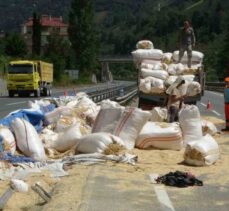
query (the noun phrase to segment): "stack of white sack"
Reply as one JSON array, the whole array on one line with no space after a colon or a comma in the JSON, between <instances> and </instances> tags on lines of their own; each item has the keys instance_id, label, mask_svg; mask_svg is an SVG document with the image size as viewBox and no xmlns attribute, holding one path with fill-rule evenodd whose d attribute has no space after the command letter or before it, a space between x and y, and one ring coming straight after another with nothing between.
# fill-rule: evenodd
<instances>
[{"instance_id":1,"label":"stack of white sack","mask_svg":"<svg viewBox=\"0 0 229 211\"><path fill-rule=\"evenodd\" d=\"M178 123L165 123L151 122L147 122L144 126L139 135L137 139L136 146L137 147L141 149L144 149L152 147L160 149L178 150L182 149L183 145L182 133Z\"/></svg>"},{"instance_id":2,"label":"stack of white sack","mask_svg":"<svg viewBox=\"0 0 229 211\"><path fill-rule=\"evenodd\" d=\"M9 152L13 155L15 153L16 149L16 144L14 136L10 129L4 126L1 126L0 124L0 139L2 142L3 147L3 151Z\"/></svg>"},{"instance_id":3,"label":"stack of white sack","mask_svg":"<svg viewBox=\"0 0 229 211\"><path fill-rule=\"evenodd\" d=\"M144 79L140 79L139 88L139 90L143 92L148 94L151 93L164 93L165 90L164 81L160 79L152 77L148 77Z\"/></svg>"},{"instance_id":4,"label":"stack of white sack","mask_svg":"<svg viewBox=\"0 0 229 211\"><path fill-rule=\"evenodd\" d=\"M76 146L76 152L85 153L102 153L110 146L108 145L115 144L121 146L119 147L124 147L124 143L121 138L120 138L109 133L100 132L98 133L94 133L83 136L80 140L79 138L79 142Z\"/></svg>"},{"instance_id":5,"label":"stack of white sack","mask_svg":"<svg viewBox=\"0 0 229 211\"><path fill-rule=\"evenodd\" d=\"M151 41L147 40L140 40L142 41L138 41L137 45L136 43L136 48L139 49L153 49L154 47L153 43Z\"/></svg>"},{"instance_id":6,"label":"stack of white sack","mask_svg":"<svg viewBox=\"0 0 229 211\"><path fill-rule=\"evenodd\" d=\"M15 135L16 141L17 146L23 154L32 158L36 160L45 160L46 158L44 147L34 127L27 121L23 119L17 118L14 121L13 119L11 126L13 131Z\"/></svg>"},{"instance_id":7,"label":"stack of white sack","mask_svg":"<svg viewBox=\"0 0 229 211\"><path fill-rule=\"evenodd\" d=\"M183 135L184 141L184 145L186 145L190 142L194 140L198 140L202 138L203 135L202 130L202 126L201 122L200 113L198 107L194 105L185 105L181 110L179 113L179 120Z\"/></svg>"},{"instance_id":8,"label":"stack of white sack","mask_svg":"<svg viewBox=\"0 0 229 211\"><path fill-rule=\"evenodd\" d=\"M101 110L99 114L96 119L95 123L92 130L93 133L102 132L108 132L112 134L121 138L124 142L124 144L127 149L131 149L135 146L135 142L137 137L143 126L150 118L151 117L151 113L146 111L142 111L141 109L135 108L116 106L112 108L103 108L103 105Z\"/></svg>"},{"instance_id":9,"label":"stack of white sack","mask_svg":"<svg viewBox=\"0 0 229 211\"><path fill-rule=\"evenodd\" d=\"M195 139L194 141L188 143L184 154L184 160L186 164L197 166L211 165L213 164L219 159L220 155L219 147L217 143L211 135L207 134L199 139Z\"/></svg>"},{"instance_id":10,"label":"stack of white sack","mask_svg":"<svg viewBox=\"0 0 229 211\"><path fill-rule=\"evenodd\" d=\"M163 107L165 108L161 107L155 107L150 111L152 115L150 121L155 122L164 122L168 119L167 118L168 113L167 108Z\"/></svg>"}]
</instances>

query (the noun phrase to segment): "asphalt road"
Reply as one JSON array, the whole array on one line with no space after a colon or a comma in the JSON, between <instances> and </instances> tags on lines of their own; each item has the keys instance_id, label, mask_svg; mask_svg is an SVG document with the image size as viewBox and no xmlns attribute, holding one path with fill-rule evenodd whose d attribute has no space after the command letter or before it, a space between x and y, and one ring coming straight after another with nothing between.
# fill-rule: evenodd
<instances>
[{"instance_id":1,"label":"asphalt road","mask_svg":"<svg viewBox=\"0 0 229 211\"><path fill-rule=\"evenodd\" d=\"M7 115L11 112L16 110L24 108L28 108L28 106L27 106L29 101L33 101L42 98L34 98L33 96L24 98L16 96L12 98L9 98L9 97L5 95L6 96L0 96L0 118L2 118ZM133 82L125 82L115 81L117 82L110 83L106 83L89 86L79 87L65 89L63 88L53 89L52 92L52 97L56 97L63 96L65 91L67 91L67 94L70 95L74 95L75 91L76 93L80 92L84 92L88 93L89 92L102 90L104 89L113 87L119 85L130 84Z\"/></svg>"},{"instance_id":2,"label":"asphalt road","mask_svg":"<svg viewBox=\"0 0 229 211\"><path fill-rule=\"evenodd\" d=\"M133 187L133 191L129 191L120 192L114 189L111 184L119 182L120 180L118 176L114 179L108 179L109 171L117 171L113 168L110 170L107 167L95 166L95 170L89 179L84 198L88 203L86 207L82 206L80 210L99 210L103 211L110 210L127 210L146 210L153 211L151 210L174 211L172 210L181 211L185 210L196 211L225 211L229 210L229 200L228 202L229 188L228 183L220 186L212 184L190 189L166 188L152 185L147 177L142 180L133 180L126 178ZM205 91L205 95L197 105L200 109L201 115L213 116L224 119L224 107L223 94L209 91ZM14 97L16 98L0 97L0 119L10 112L22 108L26 108L29 100L36 100L32 97L28 98L24 98ZM96 90L99 86L94 86L89 88L80 88L76 89L77 92L82 91ZM64 90L54 90L53 96L58 96L63 95ZM220 153L228 154L229 150L227 145L221 146L222 152ZM142 197L145 199L136 208L132 202L137 201ZM208 180L208 175L201 175L199 179L204 181ZM215 176L217 181L217 175L221 175L225 172L215 172ZM206 108L208 101L212 106L211 110ZM143 186L146 188L144 192L135 190L140 190ZM99 175L100 171L106 171L106 173ZM68 90L70 95L74 90ZM90 195L86 194L90 191ZM105 86L110 86L106 84Z\"/></svg>"}]
</instances>

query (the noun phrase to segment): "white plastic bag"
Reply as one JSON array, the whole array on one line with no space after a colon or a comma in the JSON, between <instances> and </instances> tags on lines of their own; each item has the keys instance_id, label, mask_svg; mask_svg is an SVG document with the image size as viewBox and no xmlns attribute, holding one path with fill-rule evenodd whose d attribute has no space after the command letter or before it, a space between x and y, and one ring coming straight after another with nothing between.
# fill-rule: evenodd
<instances>
[{"instance_id":1,"label":"white plastic bag","mask_svg":"<svg viewBox=\"0 0 229 211\"><path fill-rule=\"evenodd\" d=\"M12 123L11 126L15 135L18 148L27 156L31 157L36 160L45 160L46 158L45 154L44 147L35 129L32 124L31 124L27 121L23 119L16 118Z\"/></svg>"},{"instance_id":2,"label":"white plastic bag","mask_svg":"<svg viewBox=\"0 0 229 211\"><path fill-rule=\"evenodd\" d=\"M154 147L160 149L165 149L178 150L182 149L183 145L182 135L181 130L178 124L176 123L163 123L151 122L147 122L142 129L137 139L136 146L137 147L143 149L149 148L150 147Z\"/></svg>"},{"instance_id":3,"label":"white plastic bag","mask_svg":"<svg viewBox=\"0 0 229 211\"><path fill-rule=\"evenodd\" d=\"M102 133L95 133L83 136L79 141L79 143L76 147L76 151L78 152L85 153L97 153L95 152L101 153L111 144L119 144L120 146L124 146L124 144L122 140L120 138L110 134L101 132Z\"/></svg>"},{"instance_id":4,"label":"white plastic bag","mask_svg":"<svg viewBox=\"0 0 229 211\"><path fill-rule=\"evenodd\" d=\"M125 111L122 114L122 115L117 124L113 134L116 136L119 136L124 142L126 148L129 149L133 149L135 145L136 140L139 133L144 125L151 117L151 113L147 111L144 111L138 108L126 107Z\"/></svg>"},{"instance_id":5,"label":"white plastic bag","mask_svg":"<svg viewBox=\"0 0 229 211\"><path fill-rule=\"evenodd\" d=\"M202 63L204 56L204 54L198 51L192 51L192 57L191 61L194 62ZM173 54L173 59L176 61L180 60L179 59L179 51L174 51ZM184 63L188 61L188 59L187 52L185 52L183 57L182 58L181 62L183 63L184 61Z\"/></svg>"},{"instance_id":6,"label":"white plastic bag","mask_svg":"<svg viewBox=\"0 0 229 211\"><path fill-rule=\"evenodd\" d=\"M187 96L194 96L201 93L201 86L198 82L194 81L190 82L189 81L187 88L187 93L186 91Z\"/></svg>"},{"instance_id":7,"label":"white plastic bag","mask_svg":"<svg viewBox=\"0 0 229 211\"><path fill-rule=\"evenodd\" d=\"M198 140L194 141L191 142L187 144L186 149L184 155L184 159L185 163L196 166L210 165L214 164L219 157L220 155L219 147L217 143L211 135L207 134Z\"/></svg>"},{"instance_id":8,"label":"white plastic bag","mask_svg":"<svg viewBox=\"0 0 229 211\"><path fill-rule=\"evenodd\" d=\"M16 148L16 144L15 139L13 134L10 130L9 128L5 127L0 125L0 136L3 140L3 144L4 142L9 146L7 146L12 155L15 153ZM6 150L5 148L4 151Z\"/></svg>"}]
</instances>

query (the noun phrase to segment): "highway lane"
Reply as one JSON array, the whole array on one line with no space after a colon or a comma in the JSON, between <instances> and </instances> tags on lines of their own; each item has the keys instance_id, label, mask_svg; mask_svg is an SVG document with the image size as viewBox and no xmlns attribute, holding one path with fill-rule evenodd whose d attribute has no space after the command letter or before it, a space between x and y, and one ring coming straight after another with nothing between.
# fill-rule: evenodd
<instances>
[{"instance_id":1,"label":"highway lane","mask_svg":"<svg viewBox=\"0 0 229 211\"><path fill-rule=\"evenodd\" d=\"M223 119L224 119L224 98L223 93L221 93L210 91L205 91L205 95L202 97L201 101L197 103L198 108L199 107L201 115L207 116L205 115L214 116L218 118ZM208 100L212 106L212 108L208 110L207 108Z\"/></svg>"},{"instance_id":2,"label":"highway lane","mask_svg":"<svg viewBox=\"0 0 229 211\"><path fill-rule=\"evenodd\" d=\"M123 81L113 81L115 82L111 82L94 85L80 87L70 88L54 88L52 91L52 97L57 97L62 96L64 95L64 91L67 91L68 96L69 95L73 95L76 93L81 92L85 92L87 93L106 89L118 86L124 86L133 84L133 82ZM11 112L20 109L24 108L28 108L28 103L29 101L33 101L39 99L43 98L42 97L38 98L34 98L33 96L24 98L15 96L16 97L10 98L6 96L1 96L0 99L0 118L2 118L7 115Z\"/></svg>"}]
</instances>

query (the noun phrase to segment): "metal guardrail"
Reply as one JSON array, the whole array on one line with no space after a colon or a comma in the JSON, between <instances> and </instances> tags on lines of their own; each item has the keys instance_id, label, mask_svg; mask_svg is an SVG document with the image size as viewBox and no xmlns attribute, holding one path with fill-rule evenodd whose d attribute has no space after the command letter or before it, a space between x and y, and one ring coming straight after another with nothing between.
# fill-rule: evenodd
<instances>
[{"instance_id":1,"label":"metal guardrail","mask_svg":"<svg viewBox=\"0 0 229 211\"><path fill-rule=\"evenodd\" d=\"M119 85L115 87L99 90L92 92L88 93L88 94L93 101L97 103L103 100L108 99L116 101L122 104L129 100L135 96L137 92L137 88L136 90L137 85L135 84L131 84L133 85L124 86L126 85Z\"/></svg>"},{"instance_id":2,"label":"metal guardrail","mask_svg":"<svg viewBox=\"0 0 229 211\"><path fill-rule=\"evenodd\" d=\"M224 82L206 82L205 85L205 89L208 90L212 91L221 92L221 94L224 90L224 84L225 86Z\"/></svg>"}]
</instances>

